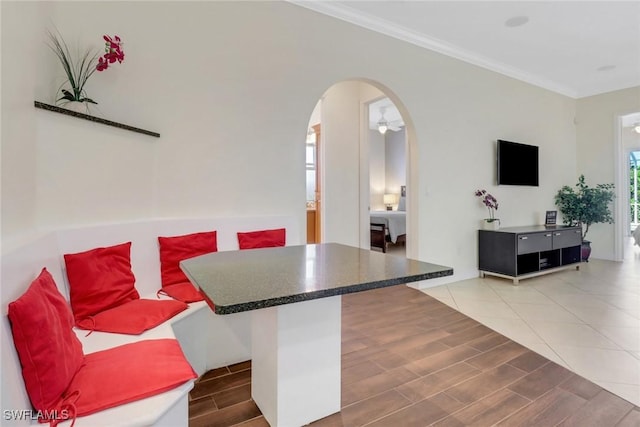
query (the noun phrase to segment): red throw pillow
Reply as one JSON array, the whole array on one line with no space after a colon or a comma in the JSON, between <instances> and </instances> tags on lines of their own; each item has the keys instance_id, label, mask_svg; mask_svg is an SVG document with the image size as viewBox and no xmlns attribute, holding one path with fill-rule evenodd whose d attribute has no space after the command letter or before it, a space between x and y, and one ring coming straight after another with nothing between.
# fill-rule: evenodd
<instances>
[{"instance_id":1,"label":"red throw pillow","mask_svg":"<svg viewBox=\"0 0 640 427\"><path fill-rule=\"evenodd\" d=\"M80 328L93 331L99 331L126 334L137 335L160 324L189 307L184 302L172 300L163 300L137 299L125 303L121 305L81 320L75 324Z\"/></svg>"},{"instance_id":2,"label":"red throw pillow","mask_svg":"<svg viewBox=\"0 0 640 427\"><path fill-rule=\"evenodd\" d=\"M189 281L179 266L179 262L189 258L217 251L217 231L211 231L171 237L158 237L161 269L161 282L163 287Z\"/></svg>"},{"instance_id":3,"label":"red throw pillow","mask_svg":"<svg viewBox=\"0 0 640 427\"><path fill-rule=\"evenodd\" d=\"M201 293L189 282L183 282L165 286L157 293L160 294L164 294L169 296L179 301L186 303L191 303L204 300L204 299Z\"/></svg>"},{"instance_id":4,"label":"red throw pillow","mask_svg":"<svg viewBox=\"0 0 640 427\"><path fill-rule=\"evenodd\" d=\"M65 396L69 401L73 399L77 416L82 416L165 392L197 377L184 355L176 339L158 339L156 340L145 340L120 346L86 355L84 364L73 379ZM115 424L119 420L112 420Z\"/></svg>"},{"instance_id":5,"label":"red throw pillow","mask_svg":"<svg viewBox=\"0 0 640 427\"><path fill-rule=\"evenodd\" d=\"M259 248L278 247L285 246L286 238L286 228L279 228L281 229L264 230L249 232L239 232L237 233L240 249L250 249Z\"/></svg>"},{"instance_id":6,"label":"red throw pillow","mask_svg":"<svg viewBox=\"0 0 640 427\"><path fill-rule=\"evenodd\" d=\"M63 393L68 387L84 359L82 346L72 329L74 321L69 305L59 292L53 278L45 268L22 296L8 305L8 316L10 321L14 342L21 364L26 389L32 404L37 411L53 410L61 400Z\"/></svg>"},{"instance_id":7,"label":"red throw pillow","mask_svg":"<svg viewBox=\"0 0 640 427\"><path fill-rule=\"evenodd\" d=\"M70 300L74 315L76 324L86 318L136 299L140 297L134 286L135 282L135 277L131 269L130 256L131 241L114 246L94 249L80 253L64 255L70 289Z\"/></svg>"}]
</instances>

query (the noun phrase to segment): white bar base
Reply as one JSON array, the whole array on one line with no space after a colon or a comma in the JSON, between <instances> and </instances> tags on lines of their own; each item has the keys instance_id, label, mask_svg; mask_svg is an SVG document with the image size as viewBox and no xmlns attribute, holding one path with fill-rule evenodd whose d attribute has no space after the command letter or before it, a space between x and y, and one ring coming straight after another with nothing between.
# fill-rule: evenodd
<instances>
[{"instance_id":1,"label":"white bar base","mask_svg":"<svg viewBox=\"0 0 640 427\"><path fill-rule=\"evenodd\" d=\"M340 411L341 397L341 296L330 297L260 309L252 312L252 397L271 427L291 427L302 426Z\"/></svg>"}]
</instances>

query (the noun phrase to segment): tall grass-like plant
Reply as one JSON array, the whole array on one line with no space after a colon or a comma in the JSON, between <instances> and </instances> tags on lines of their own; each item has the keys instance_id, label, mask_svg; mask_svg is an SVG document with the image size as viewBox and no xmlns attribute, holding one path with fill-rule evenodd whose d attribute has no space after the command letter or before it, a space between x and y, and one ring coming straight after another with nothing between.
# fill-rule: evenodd
<instances>
[{"instance_id":1,"label":"tall grass-like plant","mask_svg":"<svg viewBox=\"0 0 640 427\"><path fill-rule=\"evenodd\" d=\"M102 56L88 48L75 62L66 43L59 32L55 33L48 31L49 41L48 45L58 58L68 80L62 84L59 89L63 95L55 101L58 102L65 101L69 102L73 101L97 104L95 101L87 96L84 88L88 80L95 71L102 71L107 69L109 63L119 62L120 64L124 59L124 53L122 50L122 41L117 35L112 38L106 35L103 36L105 43L105 52ZM64 87L67 83L70 87L70 90Z\"/></svg>"}]
</instances>

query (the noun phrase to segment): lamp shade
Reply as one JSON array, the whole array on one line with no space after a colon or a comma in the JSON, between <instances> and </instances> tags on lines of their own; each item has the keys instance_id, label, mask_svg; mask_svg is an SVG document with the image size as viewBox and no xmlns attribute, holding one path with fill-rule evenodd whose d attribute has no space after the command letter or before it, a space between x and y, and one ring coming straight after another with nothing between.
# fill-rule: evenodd
<instances>
[{"instance_id":1,"label":"lamp shade","mask_svg":"<svg viewBox=\"0 0 640 427\"><path fill-rule=\"evenodd\" d=\"M384 194L383 199L383 203L386 205L391 205L395 203L395 195L393 194Z\"/></svg>"}]
</instances>

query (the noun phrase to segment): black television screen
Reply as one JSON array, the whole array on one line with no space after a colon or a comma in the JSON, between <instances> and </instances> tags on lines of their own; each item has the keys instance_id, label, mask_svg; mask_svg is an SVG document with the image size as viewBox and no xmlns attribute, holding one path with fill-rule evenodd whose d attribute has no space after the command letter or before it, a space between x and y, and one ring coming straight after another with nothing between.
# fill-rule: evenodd
<instances>
[{"instance_id":1,"label":"black television screen","mask_svg":"<svg viewBox=\"0 0 640 427\"><path fill-rule=\"evenodd\" d=\"M538 147L530 145L502 140L497 140L497 185L506 185L539 186L539 178Z\"/></svg>"}]
</instances>

